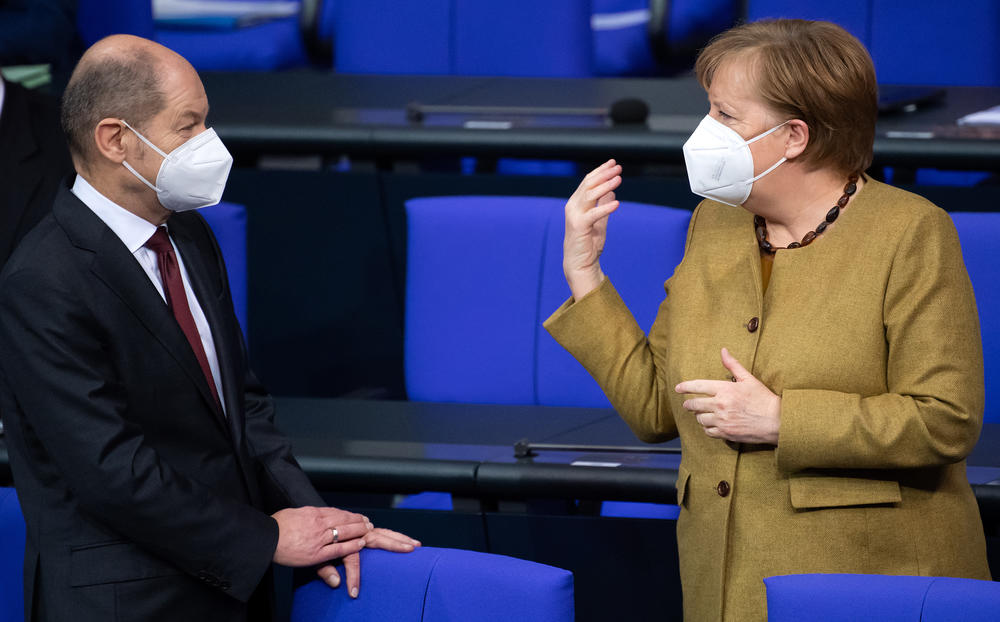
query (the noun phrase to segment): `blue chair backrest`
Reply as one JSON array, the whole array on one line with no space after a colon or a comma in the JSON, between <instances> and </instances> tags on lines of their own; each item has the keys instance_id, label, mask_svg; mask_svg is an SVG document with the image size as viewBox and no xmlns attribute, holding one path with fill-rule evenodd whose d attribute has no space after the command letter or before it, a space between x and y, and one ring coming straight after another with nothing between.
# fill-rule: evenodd
<instances>
[{"instance_id":1,"label":"blue chair backrest","mask_svg":"<svg viewBox=\"0 0 1000 622\"><path fill-rule=\"evenodd\" d=\"M182 55L199 71L271 70L307 64L305 45L301 35L297 16L272 21L247 27L215 29L194 27L161 29L156 27L151 0L78 0L77 25L82 41L88 46L110 34L131 34L156 41Z\"/></svg>"},{"instance_id":2,"label":"blue chair backrest","mask_svg":"<svg viewBox=\"0 0 1000 622\"><path fill-rule=\"evenodd\" d=\"M294 596L291 622L378 622L389 620L396 622L505 622L509 620L545 620L549 622L570 622L574 619L573 578L570 572L554 567L504 556L454 549L422 547L408 554L396 554L372 549L362 551L360 598L351 600L344 589L332 589L318 580L299 587Z\"/></svg>"},{"instance_id":3,"label":"blue chair backrest","mask_svg":"<svg viewBox=\"0 0 1000 622\"><path fill-rule=\"evenodd\" d=\"M479 0L338 0L335 13L323 15L325 20L333 20L336 33L334 63L338 73L365 73L550 76L574 77L591 75L588 3L577 0L509 0L505 2L483 2Z\"/></svg>"},{"instance_id":4,"label":"blue chair backrest","mask_svg":"<svg viewBox=\"0 0 1000 622\"><path fill-rule=\"evenodd\" d=\"M541 324L570 294L563 276L561 256L565 199L530 197L441 197L408 200L408 253L404 359L407 392L411 400L458 402L593 406L609 406L605 396L587 372L547 334ZM625 202L613 216L602 263L644 330L650 327L664 295L662 285L681 258L690 211Z\"/></svg>"},{"instance_id":5,"label":"blue chair backrest","mask_svg":"<svg viewBox=\"0 0 1000 622\"><path fill-rule=\"evenodd\" d=\"M141 0L78 0L77 24L82 41L87 46L106 36L113 34L131 34L149 39L154 39L152 2Z\"/></svg>"},{"instance_id":6,"label":"blue chair backrest","mask_svg":"<svg viewBox=\"0 0 1000 622\"><path fill-rule=\"evenodd\" d=\"M25 526L16 493L13 488L3 487L0 491L0 622L24 622L23 600L23 564L25 544Z\"/></svg>"},{"instance_id":7,"label":"blue chair backrest","mask_svg":"<svg viewBox=\"0 0 1000 622\"><path fill-rule=\"evenodd\" d=\"M225 262L236 315L246 336L248 329L248 281L247 258L247 222L246 207L237 204L222 202L217 205L205 208L199 211L211 228L217 240Z\"/></svg>"},{"instance_id":8,"label":"blue chair backrest","mask_svg":"<svg viewBox=\"0 0 1000 622\"><path fill-rule=\"evenodd\" d=\"M665 296L663 285L683 257L687 228L692 213L688 210L624 202L610 218L607 240L601 258L602 271L609 277L641 328L648 333ZM570 293L562 269L563 211L561 203L549 227L539 300L539 319L536 326L538 346L537 361L537 388L539 404L569 406L611 406L601 389L585 369L543 329L541 323L569 297Z\"/></svg>"},{"instance_id":9,"label":"blue chair backrest","mask_svg":"<svg viewBox=\"0 0 1000 622\"><path fill-rule=\"evenodd\" d=\"M452 49L452 28L453 0L337 0L335 15L334 62L337 71L342 73L403 74L449 74L453 72Z\"/></svg>"},{"instance_id":10,"label":"blue chair backrest","mask_svg":"<svg viewBox=\"0 0 1000 622\"><path fill-rule=\"evenodd\" d=\"M589 3L578 0L506 0L502 2L485 2L481 0L454 0L454 73L461 75L494 75L548 77L584 77L592 75L591 65L590 14Z\"/></svg>"},{"instance_id":11,"label":"blue chair backrest","mask_svg":"<svg viewBox=\"0 0 1000 622\"><path fill-rule=\"evenodd\" d=\"M952 212L951 216L958 232L962 248L963 257L975 292L982 336L986 390L986 407L984 421L992 423L1000 423L1000 408L996 405L1000 397L1000 292L995 285L1000 279L1000 264L997 260L996 239L1000 232L1000 212Z\"/></svg>"},{"instance_id":12,"label":"blue chair backrest","mask_svg":"<svg viewBox=\"0 0 1000 622\"><path fill-rule=\"evenodd\" d=\"M737 16L736 3L732 0L675 0L666 2L668 11L664 17L667 32L664 43L674 59L670 67L661 67L652 51L649 32L651 16L650 0L591 0L591 21L593 56L593 73L600 76L653 75L676 71L690 62L696 50L701 48L714 35L732 26Z\"/></svg>"},{"instance_id":13,"label":"blue chair backrest","mask_svg":"<svg viewBox=\"0 0 1000 622\"><path fill-rule=\"evenodd\" d=\"M764 580L767 591L768 618L769 622L787 622L807 620L814 622L838 622L848 620L856 622L984 622L996 620L1000 605L1000 583L967 579L934 577L834 574L804 574L769 577Z\"/></svg>"},{"instance_id":14,"label":"blue chair backrest","mask_svg":"<svg viewBox=\"0 0 1000 622\"><path fill-rule=\"evenodd\" d=\"M861 40L871 52L880 84L964 85L991 86L1000 85L1000 4L993 0L966 0L959 4L930 0L844 0L836 3L823 0L749 0L747 14L750 21L766 17L780 17L829 20L838 23Z\"/></svg>"}]
</instances>

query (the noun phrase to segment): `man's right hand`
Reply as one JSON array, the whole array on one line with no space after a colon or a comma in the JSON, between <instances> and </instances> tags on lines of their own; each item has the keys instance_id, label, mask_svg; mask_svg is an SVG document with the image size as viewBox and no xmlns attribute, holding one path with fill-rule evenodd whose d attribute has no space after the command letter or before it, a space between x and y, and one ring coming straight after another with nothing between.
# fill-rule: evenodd
<instances>
[{"instance_id":1,"label":"man's right hand","mask_svg":"<svg viewBox=\"0 0 1000 622\"><path fill-rule=\"evenodd\" d=\"M613 160L609 160L586 176L565 206L564 273L575 300L579 300L602 282L604 277L600 267L599 260L606 238L608 217L619 205L613 192L620 184L622 167Z\"/></svg>"},{"instance_id":2,"label":"man's right hand","mask_svg":"<svg viewBox=\"0 0 1000 622\"><path fill-rule=\"evenodd\" d=\"M272 515L278 524L279 537L273 560L277 564L292 567L305 567L319 564L358 552L365 546L364 538L374 527L365 516L329 507L300 507L280 510ZM334 529L337 537L334 543Z\"/></svg>"}]
</instances>

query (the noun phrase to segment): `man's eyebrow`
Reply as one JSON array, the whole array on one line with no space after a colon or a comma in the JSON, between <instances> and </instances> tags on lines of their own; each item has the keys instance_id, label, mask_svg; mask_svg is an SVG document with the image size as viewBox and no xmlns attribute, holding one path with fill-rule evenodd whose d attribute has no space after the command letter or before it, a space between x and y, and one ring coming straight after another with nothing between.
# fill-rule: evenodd
<instances>
[{"instance_id":1,"label":"man's eyebrow","mask_svg":"<svg viewBox=\"0 0 1000 622\"><path fill-rule=\"evenodd\" d=\"M199 112L192 110L187 110L178 115L178 122L183 122L189 120L193 122L197 122L202 118Z\"/></svg>"}]
</instances>

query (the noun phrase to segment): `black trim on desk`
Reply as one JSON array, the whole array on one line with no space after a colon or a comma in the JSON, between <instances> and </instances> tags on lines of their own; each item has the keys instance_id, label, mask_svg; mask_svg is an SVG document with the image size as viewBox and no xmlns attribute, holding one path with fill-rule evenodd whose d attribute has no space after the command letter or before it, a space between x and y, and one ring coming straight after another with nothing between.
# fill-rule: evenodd
<instances>
[{"instance_id":1,"label":"black trim on desk","mask_svg":"<svg viewBox=\"0 0 1000 622\"><path fill-rule=\"evenodd\" d=\"M596 500L620 500L672 504L676 502L677 470L624 467L596 467L533 463L528 464L482 463L477 471L477 488L480 496L495 498L566 498Z\"/></svg>"}]
</instances>

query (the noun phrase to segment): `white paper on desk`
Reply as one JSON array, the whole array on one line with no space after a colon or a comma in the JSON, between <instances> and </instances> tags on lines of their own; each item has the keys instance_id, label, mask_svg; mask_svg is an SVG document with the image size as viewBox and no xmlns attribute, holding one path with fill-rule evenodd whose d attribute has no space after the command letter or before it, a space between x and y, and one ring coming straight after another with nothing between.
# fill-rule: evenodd
<instances>
[{"instance_id":1,"label":"white paper on desk","mask_svg":"<svg viewBox=\"0 0 1000 622\"><path fill-rule=\"evenodd\" d=\"M258 20L282 18L297 14L300 8L299 0L265 1L211 0L153 0L153 10L154 18L164 20L186 18L227 17Z\"/></svg>"},{"instance_id":2,"label":"white paper on desk","mask_svg":"<svg viewBox=\"0 0 1000 622\"><path fill-rule=\"evenodd\" d=\"M958 119L957 122L960 125L973 125L977 126L996 125L1000 125L1000 106L996 106L986 110L980 111L966 115Z\"/></svg>"}]
</instances>

